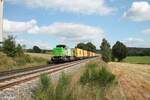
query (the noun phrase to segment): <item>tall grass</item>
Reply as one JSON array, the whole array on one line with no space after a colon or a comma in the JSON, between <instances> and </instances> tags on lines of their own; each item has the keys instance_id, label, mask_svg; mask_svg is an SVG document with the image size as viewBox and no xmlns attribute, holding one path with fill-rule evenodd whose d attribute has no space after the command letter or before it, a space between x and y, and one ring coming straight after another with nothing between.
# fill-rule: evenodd
<instances>
[{"instance_id":1,"label":"tall grass","mask_svg":"<svg viewBox=\"0 0 150 100\"><path fill-rule=\"evenodd\" d=\"M39 86L34 93L35 95L34 96L35 100L54 100L54 89L50 78L47 78L49 77L45 74L43 74L42 76L41 74L40 82Z\"/></svg>"},{"instance_id":2,"label":"tall grass","mask_svg":"<svg viewBox=\"0 0 150 100\"><path fill-rule=\"evenodd\" d=\"M91 88L92 91L94 88L94 92L93 90L94 94L96 90L96 92L95 97L97 98L101 98L103 100L107 99L105 98L106 92L109 88L109 87L115 83L116 83L115 78L116 80L115 75L112 74L106 67L107 66L102 66L98 64L95 62L91 63L90 63L86 66L85 73L84 71L82 76L81 74L80 81L81 85L82 83L83 88ZM94 98L93 100L95 100Z\"/></svg>"},{"instance_id":3,"label":"tall grass","mask_svg":"<svg viewBox=\"0 0 150 100\"><path fill-rule=\"evenodd\" d=\"M25 54L21 56L17 56L12 58L13 57L9 57L5 54L1 52L0 53L0 59L1 57L0 64L0 71L5 71L9 70L18 69L22 68L35 66L45 64L47 63L47 59L46 59L39 57L33 57L29 55Z\"/></svg>"},{"instance_id":4,"label":"tall grass","mask_svg":"<svg viewBox=\"0 0 150 100\"><path fill-rule=\"evenodd\" d=\"M45 75L41 75L40 82L40 83L39 87L35 90L34 95L34 99L37 100L75 100L75 98L74 98L72 90L70 88L70 80L68 76L66 74L62 73L60 76L59 80L58 81L57 85L56 85L52 83L50 78L47 75L43 74Z\"/></svg>"},{"instance_id":5,"label":"tall grass","mask_svg":"<svg viewBox=\"0 0 150 100\"><path fill-rule=\"evenodd\" d=\"M75 77L70 77L67 75L63 73L61 74L57 83L58 84L54 84L52 83L50 77L49 79L47 75L42 75L40 79L40 84L36 91L34 95L35 100L106 100L106 93L110 86L111 87L115 82L115 77L107 68L100 65L99 62L90 62L85 66L85 70L81 73L79 72L80 74L77 79L79 81L74 81L73 78ZM74 82L73 85L70 83Z\"/></svg>"}]
</instances>

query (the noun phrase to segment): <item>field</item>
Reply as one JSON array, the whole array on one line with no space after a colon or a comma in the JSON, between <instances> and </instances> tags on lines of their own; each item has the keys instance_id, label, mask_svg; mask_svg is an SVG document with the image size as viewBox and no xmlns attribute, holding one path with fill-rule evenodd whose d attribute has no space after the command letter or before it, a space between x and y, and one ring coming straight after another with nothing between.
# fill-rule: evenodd
<instances>
[{"instance_id":1,"label":"field","mask_svg":"<svg viewBox=\"0 0 150 100\"><path fill-rule=\"evenodd\" d=\"M121 63L115 62L111 62L113 63L109 63L109 67L112 71L118 78L119 88L120 93L126 97L123 100L150 100L150 65L135 64ZM117 100L121 100L122 99L115 99ZM116 97L116 95L113 96Z\"/></svg>"},{"instance_id":2,"label":"field","mask_svg":"<svg viewBox=\"0 0 150 100\"><path fill-rule=\"evenodd\" d=\"M15 58L9 57L5 54L1 52L0 53L0 59L1 57L0 64L0 72L9 70L18 69L30 67L36 66L43 65L47 64L48 59L50 59L50 55L48 54L40 54L32 53L28 53L25 55L21 57L13 57Z\"/></svg>"},{"instance_id":3,"label":"field","mask_svg":"<svg viewBox=\"0 0 150 100\"><path fill-rule=\"evenodd\" d=\"M53 55L50 54L47 54L37 53L25 53L33 57L40 57L46 59L51 59L49 58Z\"/></svg>"},{"instance_id":4,"label":"field","mask_svg":"<svg viewBox=\"0 0 150 100\"><path fill-rule=\"evenodd\" d=\"M139 64L150 64L150 56L131 56L127 57L124 61L125 62Z\"/></svg>"},{"instance_id":5,"label":"field","mask_svg":"<svg viewBox=\"0 0 150 100\"><path fill-rule=\"evenodd\" d=\"M67 95L65 93L69 93L72 98L72 95L74 99L61 99L64 100L150 100L150 65L134 64L127 63L111 62L107 64L101 61L96 61L95 64L92 62L91 62L84 67L82 67L70 77L71 81L70 82L64 78L57 84L64 86L64 85L60 83L64 82L64 84L68 83L68 84L65 89L65 90L60 86L58 91L56 90L62 97ZM112 83L110 82L108 86L100 87L102 86L101 82L106 82L108 77L112 76L111 73L113 73L116 77L114 82ZM102 66L106 68L110 71L110 73L106 73L103 71L100 76L93 77L95 76L92 75L99 75L97 74L96 74L99 68L101 69ZM37 97L41 96L38 94L43 94L49 97L49 93L47 94L44 93L46 92L38 92ZM88 82L89 82L91 81L93 83L84 84L82 87L81 82ZM86 68L90 68L91 70L89 74L87 73ZM61 100L59 99L41 99L42 100ZM93 63L92 67L88 65L91 63ZM94 65L97 70L94 71ZM57 81L56 83L54 81L54 83L56 86ZM91 77L91 78L89 81L88 79ZM69 84L71 82L71 87ZM52 91L48 91L51 93L52 93ZM96 81L97 82L99 83L97 85ZM65 91L66 89L66 92L61 92L64 91ZM82 81L81 81L81 77L82 77ZM98 80L97 79L97 77L99 77ZM50 87L54 87L54 86L50 86ZM69 92L67 91L69 88ZM35 99L35 100L39 100L39 99ZM101 79L102 77L102 81ZM75 99L74 97L75 95Z\"/></svg>"}]
</instances>

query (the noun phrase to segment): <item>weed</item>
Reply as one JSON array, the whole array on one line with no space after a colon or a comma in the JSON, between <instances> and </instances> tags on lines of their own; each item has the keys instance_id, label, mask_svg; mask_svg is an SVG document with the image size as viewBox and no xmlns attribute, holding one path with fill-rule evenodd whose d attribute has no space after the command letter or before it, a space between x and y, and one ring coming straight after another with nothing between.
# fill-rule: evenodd
<instances>
[{"instance_id":1,"label":"weed","mask_svg":"<svg viewBox=\"0 0 150 100\"><path fill-rule=\"evenodd\" d=\"M74 98L72 90L70 88L70 80L68 76L63 73L60 76L60 77L58 81L58 85L57 83L56 88L54 88L55 86L56 85L52 84L50 78L47 78L49 77L45 74L41 75L40 82L40 83L39 87L35 90L34 95L35 100L75 100L75 98Z\"/></svg>"}]
</instances>

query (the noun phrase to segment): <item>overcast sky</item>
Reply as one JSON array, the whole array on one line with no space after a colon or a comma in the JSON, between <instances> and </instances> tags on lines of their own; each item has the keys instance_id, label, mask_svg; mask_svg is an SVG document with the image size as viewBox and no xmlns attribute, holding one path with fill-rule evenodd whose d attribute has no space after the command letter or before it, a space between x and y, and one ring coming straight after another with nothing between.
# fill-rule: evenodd
<instances>
[{"instance_id":1,"label":"overcast sky","mask_svg":"<svg viewBox=\"0 0 150 100\"><path fill-rule=\"evenodd\" d=\"M118 40L124 42L127 46L138 47L150 47L150 0L5 0L4 7L4 30L5 34L9 35L11 34L15 36L18 43L25 44L29 48L35 45L40 46L38 47L49 49L55 47L57 44L64 43L73 48L77 43L82 42L91 42L95 44L98 48L101 42L102 38L106 38L112 45Z\"/></svg>"}]
</instances>

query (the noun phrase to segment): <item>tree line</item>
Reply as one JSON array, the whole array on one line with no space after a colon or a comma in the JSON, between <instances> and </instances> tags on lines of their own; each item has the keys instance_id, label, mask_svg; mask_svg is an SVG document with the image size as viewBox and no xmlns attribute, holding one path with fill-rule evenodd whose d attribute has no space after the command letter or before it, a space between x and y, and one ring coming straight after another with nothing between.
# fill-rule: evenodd
<instances>
[{"instance_id":1,"label":"tree line","mask_svg":"<svg viewBox=\"0 0 150 100\"><path fill-rule=\"evenodd\" d=\"M51 50L49 50L41 49L41 48L37 46L34 46L30 49L26 49L27 52L34 53L44 53L51 52Z\"/></svg>"},{"instance_id":2,"label":"tree line","mask_svg":"<svg viewBox=\"0 0 150 100\"><path fill-rule=\"evenodd\" d=\"M150 48L140 48L132 47L128 47L128 56L150 56Z\"/></svg>"},{"instance_id":3,"label":"tree line","mask_svg":"<svg viewBox=\"0 0 150 100\"><path fill-rule=\"evenodd\" d=\"M81 43L77 44L76 48L80 48L81 49L90 51L95 52L96 52L96 46L90 42L86 43Z\"/></svg>"}]
</instances>

